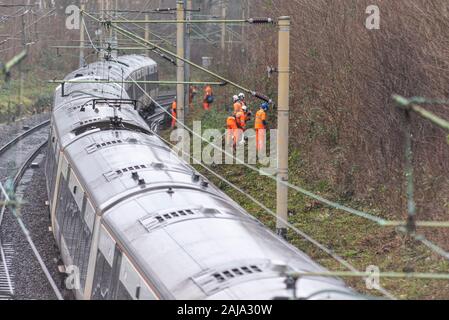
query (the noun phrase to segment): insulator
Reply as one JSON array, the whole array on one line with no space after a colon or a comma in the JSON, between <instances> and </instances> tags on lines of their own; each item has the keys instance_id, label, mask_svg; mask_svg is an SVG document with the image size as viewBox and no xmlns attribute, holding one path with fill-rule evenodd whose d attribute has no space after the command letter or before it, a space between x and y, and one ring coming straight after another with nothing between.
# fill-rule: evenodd
<instances>
[{"instance_id":1,"label":"insulator","mask_svg":"<svg viewBox=\"0 0 449 320\"><path fill-rule=\"evenodd\" d=\"M164 59L175 65L177 65L176 61L175 61L166 55L164 54L159 55Z\"/></svg>"},{"instance_id":2,"label":"insulator","mask_svg":"<svg viewBox=\"0 0 449 320\"><path fill-rule=\"evenodd\" d=\"M175 11L178 9L174 8L158 8L154 11L159 12L168 12Z\"/></svg>"},{"instance_id":3,"label":"insulator","mask_svg":"<svg viewBox=\"0 0 449 320\"><path fill-rule=\"evenodd\" d=\"M258 24L270 24L274 23L274 20L271 18L251 18L247 20L249 23Z\"/></svg>"},{"instance_id":4,"label":"insulator","mask_svg":"<svg viewBox=\"0 0 449 320\"><path fill-rule=\"evenodd\" d=\"M266 102L271 103L272 103L272 100L268 97L262 94L257 92L253 92L253 96Z\"/></svg>"}]
</instances>

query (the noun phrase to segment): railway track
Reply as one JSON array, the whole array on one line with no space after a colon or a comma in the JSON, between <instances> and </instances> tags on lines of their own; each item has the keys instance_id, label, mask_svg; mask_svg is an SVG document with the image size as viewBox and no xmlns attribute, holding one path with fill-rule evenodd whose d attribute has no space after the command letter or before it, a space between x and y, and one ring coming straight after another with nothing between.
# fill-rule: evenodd
<instances>
[{"instance_id":1,"label":"railway track","mask_svg":"<svg viewBox=\"0 0 449 320\"><path fill-rule=\"evenodd\" d=\"M47 140L48 136L48 128L50 120L43 122L21 134L0 148L0 182L4 183L8 178L13 178L18 171L20 167L26 160L28 155L35 150L36 146Z\"/></svg>"},{"instance_id":2,"label":"railway track","mask_svg":"<svg viewBox=\"0 0 449 320\"><path fill-rule=\"evenodd\" d=\"M51 121L46 121L21 134L0 148L0 200L4 202L10 200L8 192L2 185L6 180L14 177L13 182L13 189L16 190L20 183L25 173L31 164L42 151L48 142L48 132L47 128ZM9 300L13 298L14 294L14 278L11 272L12 258L14 254L14 248L12 244L8 243L3 243L0 232L0 300ZM0 206L0 230L3 224L3 218L7 209L5 205ZM41 142L37 148L35 144Z\"/></svg>"},{"instance_id":3,"label":"railway track","mask_svg":"<svg viewBox=\"0 0 449 320\"><path fill-rule=\"evenodd\" d=\"M12 244L3 244L0 239L0 300L9 300L13 298L14 292L14 280L11 275L9 271L11 267L12 263L12 259L11 258L14 253L14 250Z\"/></svg>"}]
</instances>

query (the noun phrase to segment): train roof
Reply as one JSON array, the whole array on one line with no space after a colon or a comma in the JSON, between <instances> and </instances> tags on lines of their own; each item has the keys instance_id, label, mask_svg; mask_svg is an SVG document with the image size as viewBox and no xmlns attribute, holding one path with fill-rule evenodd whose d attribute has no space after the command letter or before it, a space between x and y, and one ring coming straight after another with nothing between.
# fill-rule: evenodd
<instances>
[{"instance_id":1,"label":"train roof","mask_svg":"<svg viewBox=\"0 0 449 320\"><path fill-rule=\"evenodd\" d=\"M157 68L157 63L153 59L139 55L118 56L116 59L107 61L103 60L89 64L68 74L65 78L65 80L69 80L81 77L99 77L99 76L110 79L118 80L129 77L133 72L143 66L147 66Z\"/></svg>"},{"instance_id":2,"label":"train roof","mask_svg":"<svg viewBox=\"0 0 449 320\"><path fill-rule=\"evenodd\" d=\"M85 127L87 133L89 125L102 124L107 127L112 117L117 116L123 120L123 123L129 127L149 132L149 127L134 109L135 105L123 103L121 108L115 110L111 107L111 103L98 103L94 110L94 99L106 99L127 100L131 99L120 83L68 83L63 86L61 85L56 88L54 97L53 118L58 120L55 122L56 134L61 142L63 148L77 139L81 136L79 128ZM152 72L157 72L157 65L155 61L146 57L135 55L130 55L117 58L120 63L113 61L103 61L94 63L71 73L64 80L94 81L107 79L119 81L130 76L136 71L143 68L151 68Z\"/></svg>"}]
</instances>

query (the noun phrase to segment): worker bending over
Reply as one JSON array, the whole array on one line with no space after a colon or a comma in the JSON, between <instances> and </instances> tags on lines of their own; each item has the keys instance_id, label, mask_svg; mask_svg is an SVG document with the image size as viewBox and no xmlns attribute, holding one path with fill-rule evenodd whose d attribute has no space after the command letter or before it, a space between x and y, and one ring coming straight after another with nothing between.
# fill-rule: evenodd
<instances>
[{"instance_id":1,"label":"worker bending over","mask_svg":"<svg viewBox=\"0 0 449 320\"><path fill-rule=\"evenodd\" d=\"M176 125L177 119L177 98L175 97L173 102L172 105L171 109L172 121L171 128L174 129Z\"/></svg>"},{"instance_id":2,"label":"worker bending over","mask_svg":"<svg viewBox=\"0 0 449 320\"><path fill-rule=\"evenodd\" d=\"M206 85L204 89L204 97L203 106L204 110L209 111L211 106L211 105L214 101L213 91L210 85Z\"/></svg>"},{"instance_id":3,"label":"worker bending over","mask_svg":"<svg viewBox=\"0 0 449 320\"><path fill-rule=\"evenodd\" d=\"M263 150L265 146L266 140L266 132L268 124L267 123L267 113L269 109L269 104L265 102L260 106L260 110L256 113L255 120L255 127L256 135L257 149L259 152Z\"/></svg>"}]
</instances>

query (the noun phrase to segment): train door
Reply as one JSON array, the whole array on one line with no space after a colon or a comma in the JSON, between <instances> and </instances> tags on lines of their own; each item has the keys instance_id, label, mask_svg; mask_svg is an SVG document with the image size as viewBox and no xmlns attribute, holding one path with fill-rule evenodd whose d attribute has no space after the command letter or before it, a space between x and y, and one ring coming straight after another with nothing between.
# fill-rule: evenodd
<instances>
[{"instance_id":1,"label":"train door","mask_svg":"<svg viewBox=\"0 0 449 320\"><path fill-rule=\"evenodd\" d=\"M92 290L91 300L117 300L119 289L119 284L118 286L122 254L117 245L105 228L101 227L99 244Z\"/></svg>"}]
</instances>

